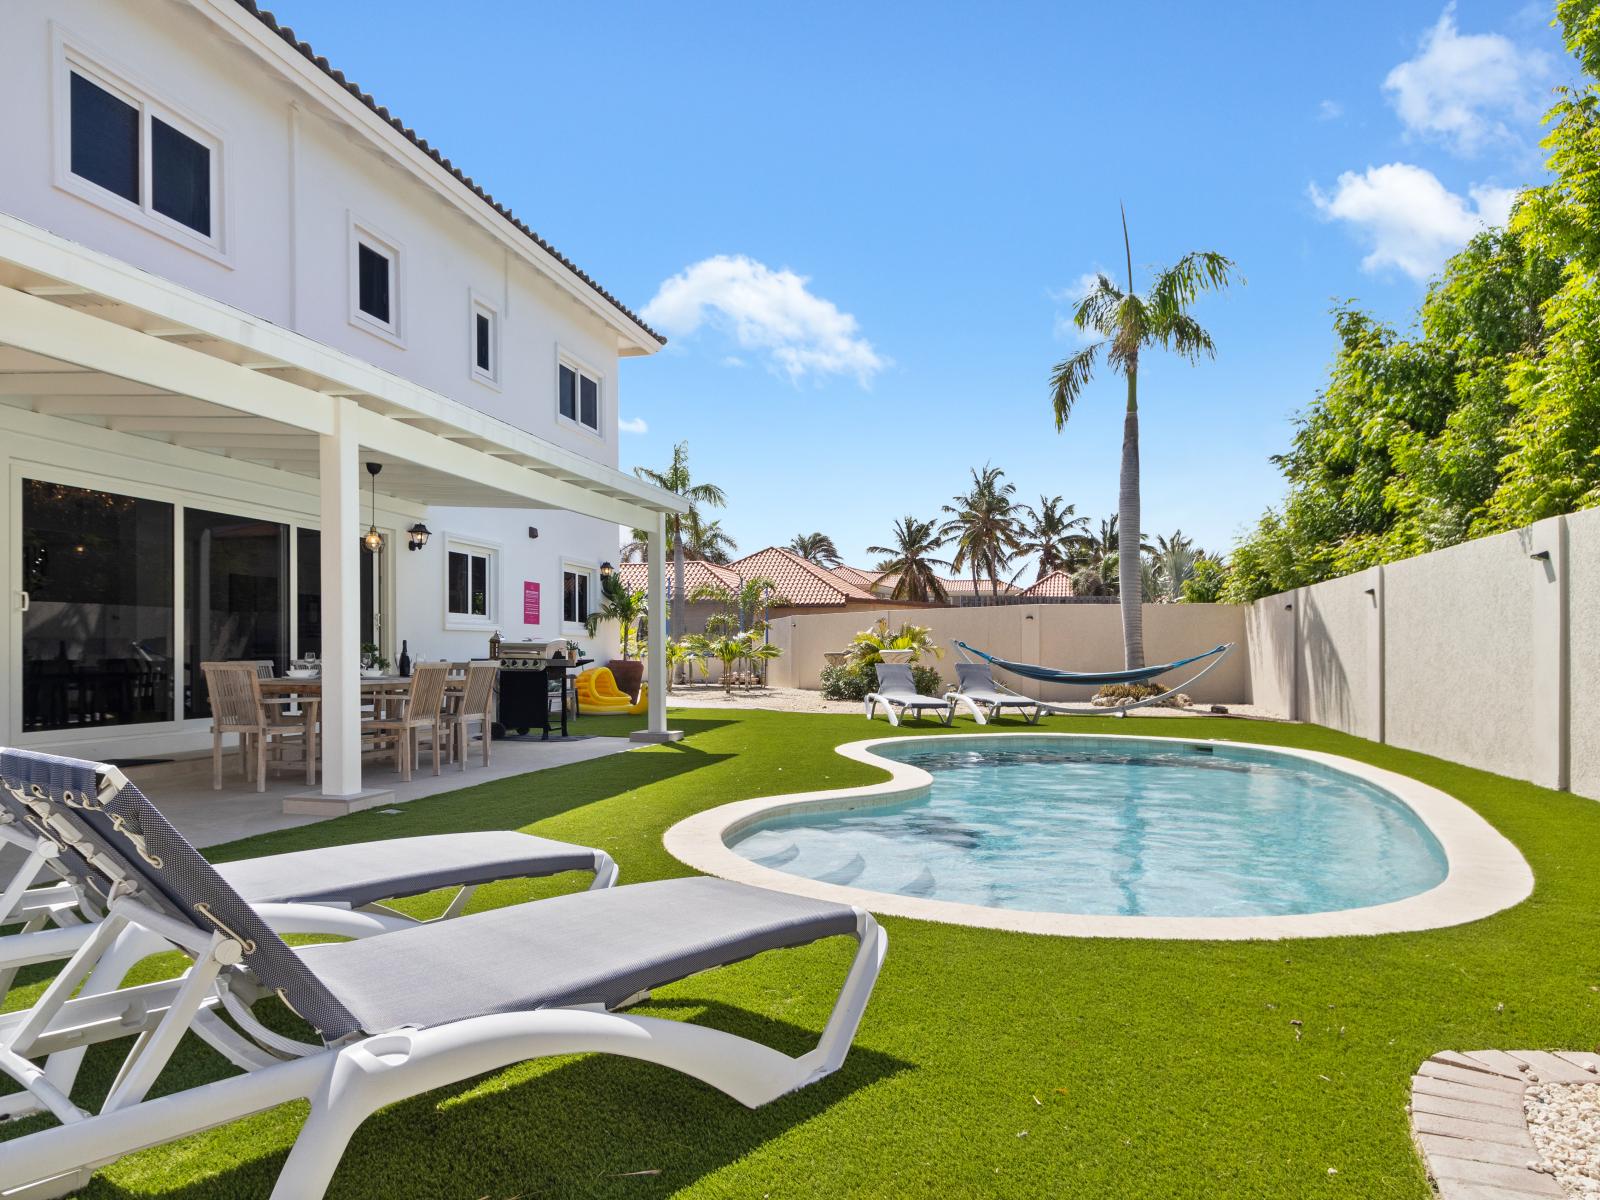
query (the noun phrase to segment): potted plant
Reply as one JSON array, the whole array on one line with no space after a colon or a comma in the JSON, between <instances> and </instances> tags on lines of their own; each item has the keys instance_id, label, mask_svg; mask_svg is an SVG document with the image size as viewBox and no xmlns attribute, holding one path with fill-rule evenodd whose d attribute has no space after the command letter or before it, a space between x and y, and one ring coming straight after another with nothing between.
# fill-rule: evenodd
<instances>
[{"instance_id":1,"label":"potted plant","mask_svg":"<svg viewBox=\"0 0 1600 1200\"><path fill-rule=\"evenodd\" d=\"M602 579L603 605L589 616L585 624L590 637L594 637L602 624L608 621L617 621L620 627L621 658L612 660L606 664L611 671L618 688L637 702L644 673L644 663L633 656L637 634L647 612L646 594L643 590L629 591L614 575Z\"/></svg>"}]
</instances>

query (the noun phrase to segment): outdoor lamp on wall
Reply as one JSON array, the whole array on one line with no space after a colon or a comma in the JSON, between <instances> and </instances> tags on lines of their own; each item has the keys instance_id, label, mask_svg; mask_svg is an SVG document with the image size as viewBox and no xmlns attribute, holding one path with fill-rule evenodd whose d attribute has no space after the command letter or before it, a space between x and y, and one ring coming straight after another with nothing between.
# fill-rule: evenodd
<instances>
[{"instance_id":1,"label":"outdoor lamp on wall","mask_svg":"<svg viewBox=\"0 0 1600 1200\"><path fill-rule=\"evenodd\" d=\"M611 578L614 573L614 566L609 562L601 562L599 569L599 573L602 580L607 580Z\"/></svg>"},{"instance_id":2,"label":"outdoor lamp on wall","mask_svg":"<svg viewBox=\"0 0 1600 1200\"><path fill-rule=\"evenodd\" d=\"M365 466L372 480L371 501L371 523L367 532L362 539L362 543L366 550L373 553L380 551L384 544L384 537L376 527L376 478L384 466L378 462L368 461Z\"/></svg>"},{"instance_id":3,"label":"outdoor lamp on wall","mask_svg":"<svg viewBox=\"0 0 1600 1200\"><path fill-rule=\"evenodd\" d=\"M411 527L407 532L408 540L408 550L415 551L420 549L427 544L430 532L425 525L419 522Z\"/></svg>"}]
</instances>

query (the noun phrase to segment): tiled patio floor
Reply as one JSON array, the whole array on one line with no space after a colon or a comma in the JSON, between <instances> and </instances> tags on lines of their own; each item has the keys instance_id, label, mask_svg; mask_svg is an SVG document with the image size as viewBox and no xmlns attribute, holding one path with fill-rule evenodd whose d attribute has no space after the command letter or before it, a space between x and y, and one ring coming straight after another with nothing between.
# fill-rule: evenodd
<instances>
[{"instance_id":1,"label":"tiled patio floor","mask_svg":"<svg viewBox=\"0 0 1600 1200\"><path fill-rule=\"evenodd\" d=\"M210 755L180 759L171 763L129 769L127 773L184 835L198 846L213 845L256 834L314 823L327 817L284 814L284 799L307 791L303 776L288 772L271 774L266 792L258 793L241 776L236 751L225 759L224 789L212 791ZM626 737L575 737L544 742L515 740L496 742L488 769L472 761L465 772L447 763L439 777L433 777L426 752L423 765L409 784L401 780L390 761L368 761L363 780L365 787L393 790L395 804L542 769L590 760L636 748Z\"/></svg>"}]
</instances>

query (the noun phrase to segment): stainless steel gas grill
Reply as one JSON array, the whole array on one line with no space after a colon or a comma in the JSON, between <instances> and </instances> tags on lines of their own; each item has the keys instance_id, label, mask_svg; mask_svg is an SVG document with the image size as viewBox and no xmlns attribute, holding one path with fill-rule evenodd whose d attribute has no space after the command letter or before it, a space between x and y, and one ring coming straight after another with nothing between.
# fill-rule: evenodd
<instances>
[{"instance_id":1,"label":"stainless steel gas grill","mask_svg":"<svg viewBox=\"0 0 1600 1200\"><path fill-rule=\"evenodd\" d=\"M497 684L497 717L493 733L497 739L513 733L524 735L537 728L546 741L550 733L552 704L560 711L561 736L568 736L567 710L569 670L588 664L590 659L579 659L567 639L555 639L501 643Z\"/></svg>"}]
</instances>

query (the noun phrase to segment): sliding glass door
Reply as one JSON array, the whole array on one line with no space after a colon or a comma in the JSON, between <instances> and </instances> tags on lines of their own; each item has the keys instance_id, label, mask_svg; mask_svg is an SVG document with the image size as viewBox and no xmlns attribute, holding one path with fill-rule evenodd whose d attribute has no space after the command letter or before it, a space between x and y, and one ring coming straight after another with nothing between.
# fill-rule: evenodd
<instances>
[{"instance_id":1,"label":"sliding glass door","mask_svg":"<svg viewBox=\"0 0 1600 1200\"><path fill-rule=\"evenodd\" d=\"M173 571L174 508L171 504L35 480L22 480L22 575L25 605L22 617L22 729L27 732L172 721L174 714L173 666L174 620Z\"/></svg>"},{"instance_id":2,"label":"sliding glass door","mask_svg":"<svg viewBox=\"0 0 1600 1200\"><path fill-rule=\"evenodd\" d=\"M211 714L200 665L207 661L250 660L270 663L275 674L282 674L289 656L288 567L289 526L283 524L191 508L184 509L184 537L186 648L185 717L204 717Z\"/></svg>"},{"instance_id":3,"label":"sliding glass door","mask_svg":"<svg viewBox=\"0 0 1600 1200\"><path fill-rule=\"evenodd\" d=\"M296 531L298 655L322 654L322 618L323 604L320 575L320 533L316 530L301 528ZM360 591L359 628L361 642L383 646L380 598L384 593L383 576L386 548L372 553L362 545L359 550Z\"/></svg>"}]
</instances>

